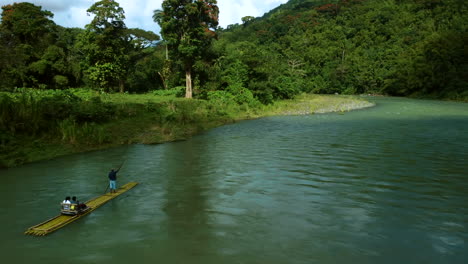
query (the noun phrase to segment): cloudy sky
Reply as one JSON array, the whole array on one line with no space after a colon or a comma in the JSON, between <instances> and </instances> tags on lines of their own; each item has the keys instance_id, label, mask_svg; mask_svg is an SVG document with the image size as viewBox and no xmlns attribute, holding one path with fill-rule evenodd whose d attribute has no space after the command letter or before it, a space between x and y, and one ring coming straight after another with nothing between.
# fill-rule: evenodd
<instances>
[{"instance_id":1,"label":"cloudy sky","mask_svg":"<svg viewBox=\"0 0 468 264\"><path fill-rule=\"evenodd\" d=\"M0 0L0 6L17 2L29 2L42 7L45 10L51 11L54 15L53 21L57 24L66 27L78 27L82 28L91 21L91 17L87 15L86 11L92 4L99 0L27 0L23 1L19 0ZM220 11L220 26L224 28L230 24L241 23L241 18L245 16L252 16L256 17L260 16L283 3L287 2L287 0L217 0ZM161 8L162 0L116 0L125 11L126 18L125 22L128 28L139 28L153 31L159 33L159 27L152 21L153 10Z\"/></svg>"}]
</instances>

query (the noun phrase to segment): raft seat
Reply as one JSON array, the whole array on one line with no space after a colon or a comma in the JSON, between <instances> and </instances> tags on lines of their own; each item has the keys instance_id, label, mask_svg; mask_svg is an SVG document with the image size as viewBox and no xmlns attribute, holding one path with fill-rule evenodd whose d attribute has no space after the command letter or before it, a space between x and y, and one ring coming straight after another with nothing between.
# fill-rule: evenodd
<instances>
[{"instance_id":1,"label":"raft seat","mask_svg":"<svg viewBox=\"0 0 468 264\"><path fill-rule=\"evenodd\" d=\"M75 204L61 203L61 214L68 215L77 215L80 211L78 209L78 204Z\"/></svg>"}]
</instances>

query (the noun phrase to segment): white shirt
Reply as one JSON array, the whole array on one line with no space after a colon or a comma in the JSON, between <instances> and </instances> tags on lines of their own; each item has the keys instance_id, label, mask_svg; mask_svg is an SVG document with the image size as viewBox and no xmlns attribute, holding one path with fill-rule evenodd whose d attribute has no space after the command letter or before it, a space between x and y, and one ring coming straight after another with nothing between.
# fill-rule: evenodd
<instances>
[{"instance_id":1,"label":"white shirt","mask_svg":"<svg viewBox=\"0 0 468 264\"><path fill-rule=\"evenodd\" d=\"M65 200L61 203L66 204L70 204L72 203L68 200Z\"/></svg>"}]
</instances>

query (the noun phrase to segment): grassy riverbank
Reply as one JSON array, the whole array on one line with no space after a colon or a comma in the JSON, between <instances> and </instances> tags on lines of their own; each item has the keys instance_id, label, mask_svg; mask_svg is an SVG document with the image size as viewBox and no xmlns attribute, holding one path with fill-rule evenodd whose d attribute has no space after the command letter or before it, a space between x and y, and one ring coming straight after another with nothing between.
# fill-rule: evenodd
<instances>
[{"instance_id":1,"label":"grassy riverbank","mask_svg":"<svg viewBox=\"0 0 468 264\"><path fill-rule=\"evenodd\" d=\"M140 95L118 94L97 94L90 92L76 91L72 93L54 93L41 94L29 93L2 95L2 119L0 135L0 167L11 167L26 163L48 159L69 154L107 148L120 145L137 143L155 144L186 139L202 131L221 125L243 120L275 115L293 115L319 113L338 111L342 112L371 106L372 104L356 97L311 95L302 95L292 100L283 100L267 106L259 104L251 105L245 104L239 105L230 101L216 100L209 101L177 98L173 95L149 94Z\"/></svg>"}]
</instances>

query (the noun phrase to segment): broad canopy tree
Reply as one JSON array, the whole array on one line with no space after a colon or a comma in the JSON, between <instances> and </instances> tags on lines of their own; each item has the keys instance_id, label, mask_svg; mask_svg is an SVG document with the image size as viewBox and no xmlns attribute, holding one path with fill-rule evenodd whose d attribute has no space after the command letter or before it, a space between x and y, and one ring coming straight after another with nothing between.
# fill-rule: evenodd
<instances>
[{"instance_id":1,"label":"broad canopy tree","mask_svg":"<svg viewBox=\"0 0 468 264\"><path fill-rule=\"evenodd\" d=\"M203 55L212 40L216 35L214 31L218 25L218 19L219 11L216 0L164 0L162 4L162 10L155 10L153 18L161 27L161 35L168 45L173 57L181 60L185 69L186 81L186 98L192 98L192 68L196 60Z\"/></svg>"},{"instance_id":2,"label":"broad canopy tree","mask_svg":"<svg viewBox=\"0 0 468 264\"><path fill-rule=\"evenodd\" d=\"M144 50L154 46L159 36L152 32L139 29L128 29L124 22L125 17L123 8L121 8L117 2L112 0L101 0L92 5L86 12L95 16L90 24L86 25L86 31L80 37L79 47L85 56L83 66L90 81L99 88L109 91L113 90L118 87L119 92L124 92L126 88L125 84L129 77L135 70L134 64L139 60L148 55Z\"/></svg>"},{"instance_id":3,"label":"broad canopy tree","mask_svg":"<svg viewBox=\"0 0 468 264\"><path fill-rule=\"evenodd\" d=\"M9 5L2 6L3 11L1 17L1 23L0 27L2 30L2 35L6 33L14 34L20 43L34 44L45 34L49 33L55 25L51 19L53 15L50 11L42 10L40 6L36 6L30 3L25 2L21 3L16 3Z\"/></svg>"},{"instance_id":4,"label":"broad canopy tree","mask_svg":"<svg viewBox=\"0 0 468 264\"><path fill-rule=\"evenodd\" d=\"M56 24L50 19L54 16L50 11L42 10L41 6L37 6L30 3L23 2L2 6L2 10L0 28L0 78L2 81L0 87L29 86L37 87L41 83L41 79L54 78L54 72L47 70L54 62L50 56L43 56L45 51L51 52L55 48L54 43L56 39Z\"/></svg>"}]
</instances>

